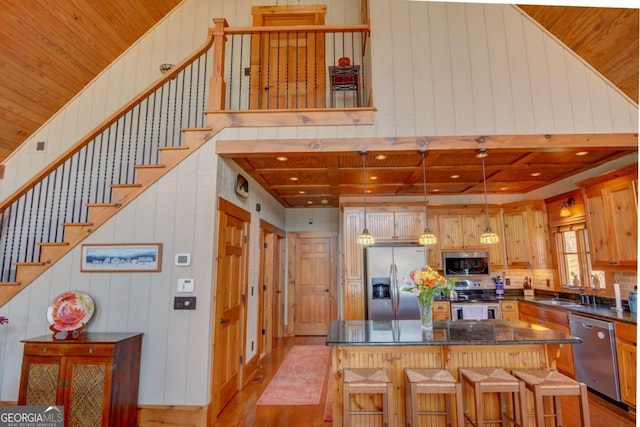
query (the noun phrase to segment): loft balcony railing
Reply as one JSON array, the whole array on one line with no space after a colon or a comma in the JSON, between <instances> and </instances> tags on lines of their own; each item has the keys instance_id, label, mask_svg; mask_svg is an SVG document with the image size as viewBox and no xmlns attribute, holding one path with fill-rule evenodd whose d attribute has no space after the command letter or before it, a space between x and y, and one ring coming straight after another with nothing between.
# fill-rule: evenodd
<instances>
[{"instance_id":1,"label":"loft balcony railing","mask_svg":"<svg viewBox=\"0 0 640 427\"><path fill-rule=\"evenodd\" d=\"M324 26L228 28L225 19L214 19L215 27L210 29L207 41L193 54L108 118L0 204L0 282L16 282L16 264L40 262L40 242L52 243L64 242L65 224L82 224L88 221L89 206L112 203L112 184L134 184L136 180L136 166L158 164L160 147L183 146L183 128L206 128L206 112L229 110L282 110L362 107L370 90L369 75L366 68L368 27L363 25L340 27ZM348 74L348 70L357 70L357 75Z\"/></svg>"},{"instance_id":2,"label":"loft balcony railing","mask_svg":"<svg viewBox=\"0 0 640 427\"><path fill-rule=\"evenodd\" d=\"M367 56L368 25L334 26L313 26L228 28L222 19L216 22L217 34L223 34L226 41L223 51L217 51L215 62L223 73L217 81L219 90L212 89L212 110L274 110L356 108L365 106L366 94L370 92L370 83ZM214 93L221 93L221 99L213 98Z\"/></svg>"}]
</instances>

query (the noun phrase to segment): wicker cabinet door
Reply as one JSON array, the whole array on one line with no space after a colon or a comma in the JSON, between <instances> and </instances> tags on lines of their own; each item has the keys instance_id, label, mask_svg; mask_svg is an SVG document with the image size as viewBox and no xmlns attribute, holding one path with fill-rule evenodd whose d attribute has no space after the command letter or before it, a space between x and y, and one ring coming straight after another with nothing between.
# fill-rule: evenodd
<instances>
[{"instance_id":1,"label":"wicker cabinet door","mask_svg":"<svg viewBox=\"0 0 640 427\"><path fill-rule=\"evenodd\" d=\"M68 379L68 386L66 393L67 408L69 408L68 421L65 425L72 427L85 427L108 426L108 410L110 391L110 374L111 358L69 358L67 364L66 375Z\"/></svg>"},{"instance_id":2,"label":"wicker cabinet door","mask_svg":"<svg viewBox=\"0 0 640 427\"><path fill-rule=\"evenodd\" d=\"M57 357L26 357L23 362L23 366L19 399L19 405L44 405L48 406L61 404L62 395L59 396L59 386L62 382L61 373L61 358Z\"/></svg>"}]
</instances>

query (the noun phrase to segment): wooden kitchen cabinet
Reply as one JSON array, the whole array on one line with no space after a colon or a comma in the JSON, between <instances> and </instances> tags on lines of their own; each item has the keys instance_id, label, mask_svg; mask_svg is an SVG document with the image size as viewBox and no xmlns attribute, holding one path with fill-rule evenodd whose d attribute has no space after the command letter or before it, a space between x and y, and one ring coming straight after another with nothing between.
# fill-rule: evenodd
<instances>
[{"instance_id":1,"label":"wooden kitchen cabinet","mask_svg":"<svg viewBox=\"0 0 640 427\"><path fill-rule=\"evenodd\" d=\"M56 340L50 335L24 340L23 360L18 401L18 405L63 405L65 409L65 427L126 427L136 425L142 334L124 333L85 333L77 340Z\"/></svg>"},{"instance_id":2,"label":"wooden kitchen cabinet","mask_svg":"<svg viewBox=\"0 0 640 427\"><path fill-rule=\"evenodd\" d=\"M527 322L543 326L547 328L565 333L570 334L568 315L569 313L563 310L557 310L541 307L533 303L518 301L518 310L520 319ZM560 353L556 361L556 368L560 371L573 378L575 377L575 372L573 358L573 349L571 344L566 344L561 346Z\"/></svg>"},{"instance_id":3,"label":"wooden kitchen cabinet","mask_svg":"<svg viewBox=\"0 0 640 427\"><path fill-rule=\"evenodd\" d=\"M513 300L500 301L501 315L503 319L515 319L515 320L519 319L518 302Z\"/></svg>"},{"instance_id":4,"label":"wooden kitchen cabinet","mask_svg":"<svg viewBox=\"0 0 640 427\"><path fill-rule=\"evenodd\" d=\"M357 237L362 232L363 226L363 208L359 207L345 207L343 211L343 219L342 223L343 231L343 274L344 296L344 320L365 320L364 305L365 294L364 279L363 247L357 243Z\"/></svg>"},{"instance_id":5,"label":"wooden kitchen cabinet","mask_svg":"<svg viewBox=\"0 0 640 427\"><path fill-rule=\"evenodd\" d=\"M432 312L433 320L450 320L451 318L450 301L438 300L433 302L433 308Z\"/></svg>"},{"instance_id":6,"label":"wooden kitchen cabinet","mask_svg":"<svg viewBox=\"0 0 640 427\"><path fill-rule=\"evenodd\" d=\"M582 187L585 201L587 226L589 233L592 267L605 267L618 266L635 268L637 261L637 164L604 175L580 182L578 186Z\"/></svg>"},{"instance_id":7,"label":"wooden kitchen cabinet","mask_svg":"<svg viewBox=\"0 0 640 427\"><path fill-rule=\"evenodd\" d=\"M418 238L422 233L424 229L424 209L416 206L403 207L397 206L390 206L386 207L371 207L367 209L367 226L376 241L406 241L417 242Z\"/></svg>"},{"instance_id":8,"label":"wooden kitchen cabinet","mask_svg":"<svg viewBox=\"0 0 640 427\"><path fill-rule=\"evenodd\" d=\"M503 212L506 258L508 268L551 268L552 264L547 220L546 207L544 201L528 201L503 205Z\"/></svg>"},{"instance_id":9,"label":"wooden kitchen cabinet","mask_svg":"<svg viewBox=\"0 0 640 427\"><path fill-rule=\"evenodd\" d=\"M614 325L616 337L616 343L618 370L620 389L622 401L631 406L636 407L636 391L637 369L637 325L619 322L615 322Z\"/></svg>"},{"instance_id":10,"label":"wooden kitchen cabinet","mask_svg":"<svg viewBox=\"0 0 640 427\"><path fill-rule=\"evenodd\" d=\"M457 208L439 209L435 211L438 222L438 234L441 250L485 250L489 252L489 261L491 269L505 268L504 241L501 211L496 208L489 208L489 225L498 236L499 240L498 244L490 245L480 245L480 237L485 232L487 227L485 211L481 208L455 207Z\"/></svg>"}]
</instances>

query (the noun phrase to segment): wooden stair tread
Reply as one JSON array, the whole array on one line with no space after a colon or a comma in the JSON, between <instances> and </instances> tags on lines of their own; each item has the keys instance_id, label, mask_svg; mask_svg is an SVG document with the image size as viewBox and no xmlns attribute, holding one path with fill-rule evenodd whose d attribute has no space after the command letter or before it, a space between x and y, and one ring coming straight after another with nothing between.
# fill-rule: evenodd
<instances>
[{"instance_id":1,"label":"wooden stair tread","mask_svg":"<svg viewBox=\"0 0 640 427\"><path fill-rule=\"evenodd\" d=\"M111 184L110 187L113 188L137 188L142 186L141 184L133 183L129 184Z\"/></svg>"},{"instance_id":2,"label":"wooden stair tread","mask_svg":"<svg viewBox=\"0 0 640 427\"><path fill-rule=\"evenodd\" d=\"M95 225L91 222L86 222L82 223L62 223L61 225L66 227L83 226L91 226Z\"/></svg>"},{"instance_id":3,"label":"wooden stair tread","mask_svg":"<svg viewBox=\"0 0 640 427\"><path fill-rule=\"evenodd\" d=\"M119 207L122 206L118 203L88 203L84 205L88 207Z\"/></svg>"},{"instance_id":4,"label":"wooden stair tread","mask_svg":"<svg viewBox=\"0 0 640 427\"><path fill-rule=\"evenodd\" d=\"M165 147L158 147L157 149L160 151L172 151L189 150L190 147L188 146L169 146Z\"/></svg>"},{"instance_id":5,"label":"wooden stair tread","mask_svg":"<svg viewBox=\"0 0 640 427\"><path fill-rule=\"evenodd\" d=\"M37 245L42 246L68 246L69 244L69 242L38 242Z\"/></svg>"},{"instance_id":6,"label":"wooden stair tread","mask_svg":"<svg viewBox=\"0 0 640 427\"><path fill-rule=\"evenodd\" d=\"M162 164L157 164L159 165L135 165L134 167L138 169L158 169L165 168L166 166Z\"/></svg>"},{"instance_id":7,"label":"wooden stair tread","mask_svg":"<svg viewBox=\"0 0 640 427\"><path fill-rule=\"evenodd\" d=\"M212 130L212 128L210 127L204 127L200 128L181 128L181 131L184 132L207 132Z\"/></svg>"},{"instance_id":8,"label":"wooden stair tread","mask_svg":"<svg viewBox=\"0 0 640 427\"><path fill-rule=\"evenodd\" d=\"M13 265L18 266L43 266L48 264L44 262L43 262L14 262Z\"/></svg>"},{"instance_id":9,"label":"wooden stair tread","mask_svg":"<svg viewBox=\"0 0 640 427\"><path fill-rule=\"evenodd\" d=\"M0 282L0 287L5 286L20 286L21 283L19 282Z\"/></svg>"}]
</instances>

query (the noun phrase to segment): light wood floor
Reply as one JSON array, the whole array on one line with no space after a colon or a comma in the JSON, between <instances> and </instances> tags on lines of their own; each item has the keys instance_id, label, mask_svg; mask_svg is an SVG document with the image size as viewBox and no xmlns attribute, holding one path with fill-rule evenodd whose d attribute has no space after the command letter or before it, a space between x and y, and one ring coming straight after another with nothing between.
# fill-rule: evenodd
<instances>
[{"instance_id":1,"label":"light wood floor","mask_svg":"<svg viewBox=\"0 0 640 427\"><path fill-rule=\"evenodd\" d=\"M326 386L322 395L320 404L311 406L256 406L256 402L282 363L288 351L295 345L313 345L324 344L326 337L290 337L277 341L273 352L262 359L257 381L251 381L243 390L238 393L221 413L214 427L221 427L280 427L284 426L293 427L315 427L319 426L328 427L333 423L324 421L324 405L326 394ZM636 427L635 419L631 418L626 412L596 396L590 394L590 403L591 427ZM577 403L577 399L566 397L563 401L563 417L565 427L579 427L579 415Z\"/></svg>"}]
</instances>

